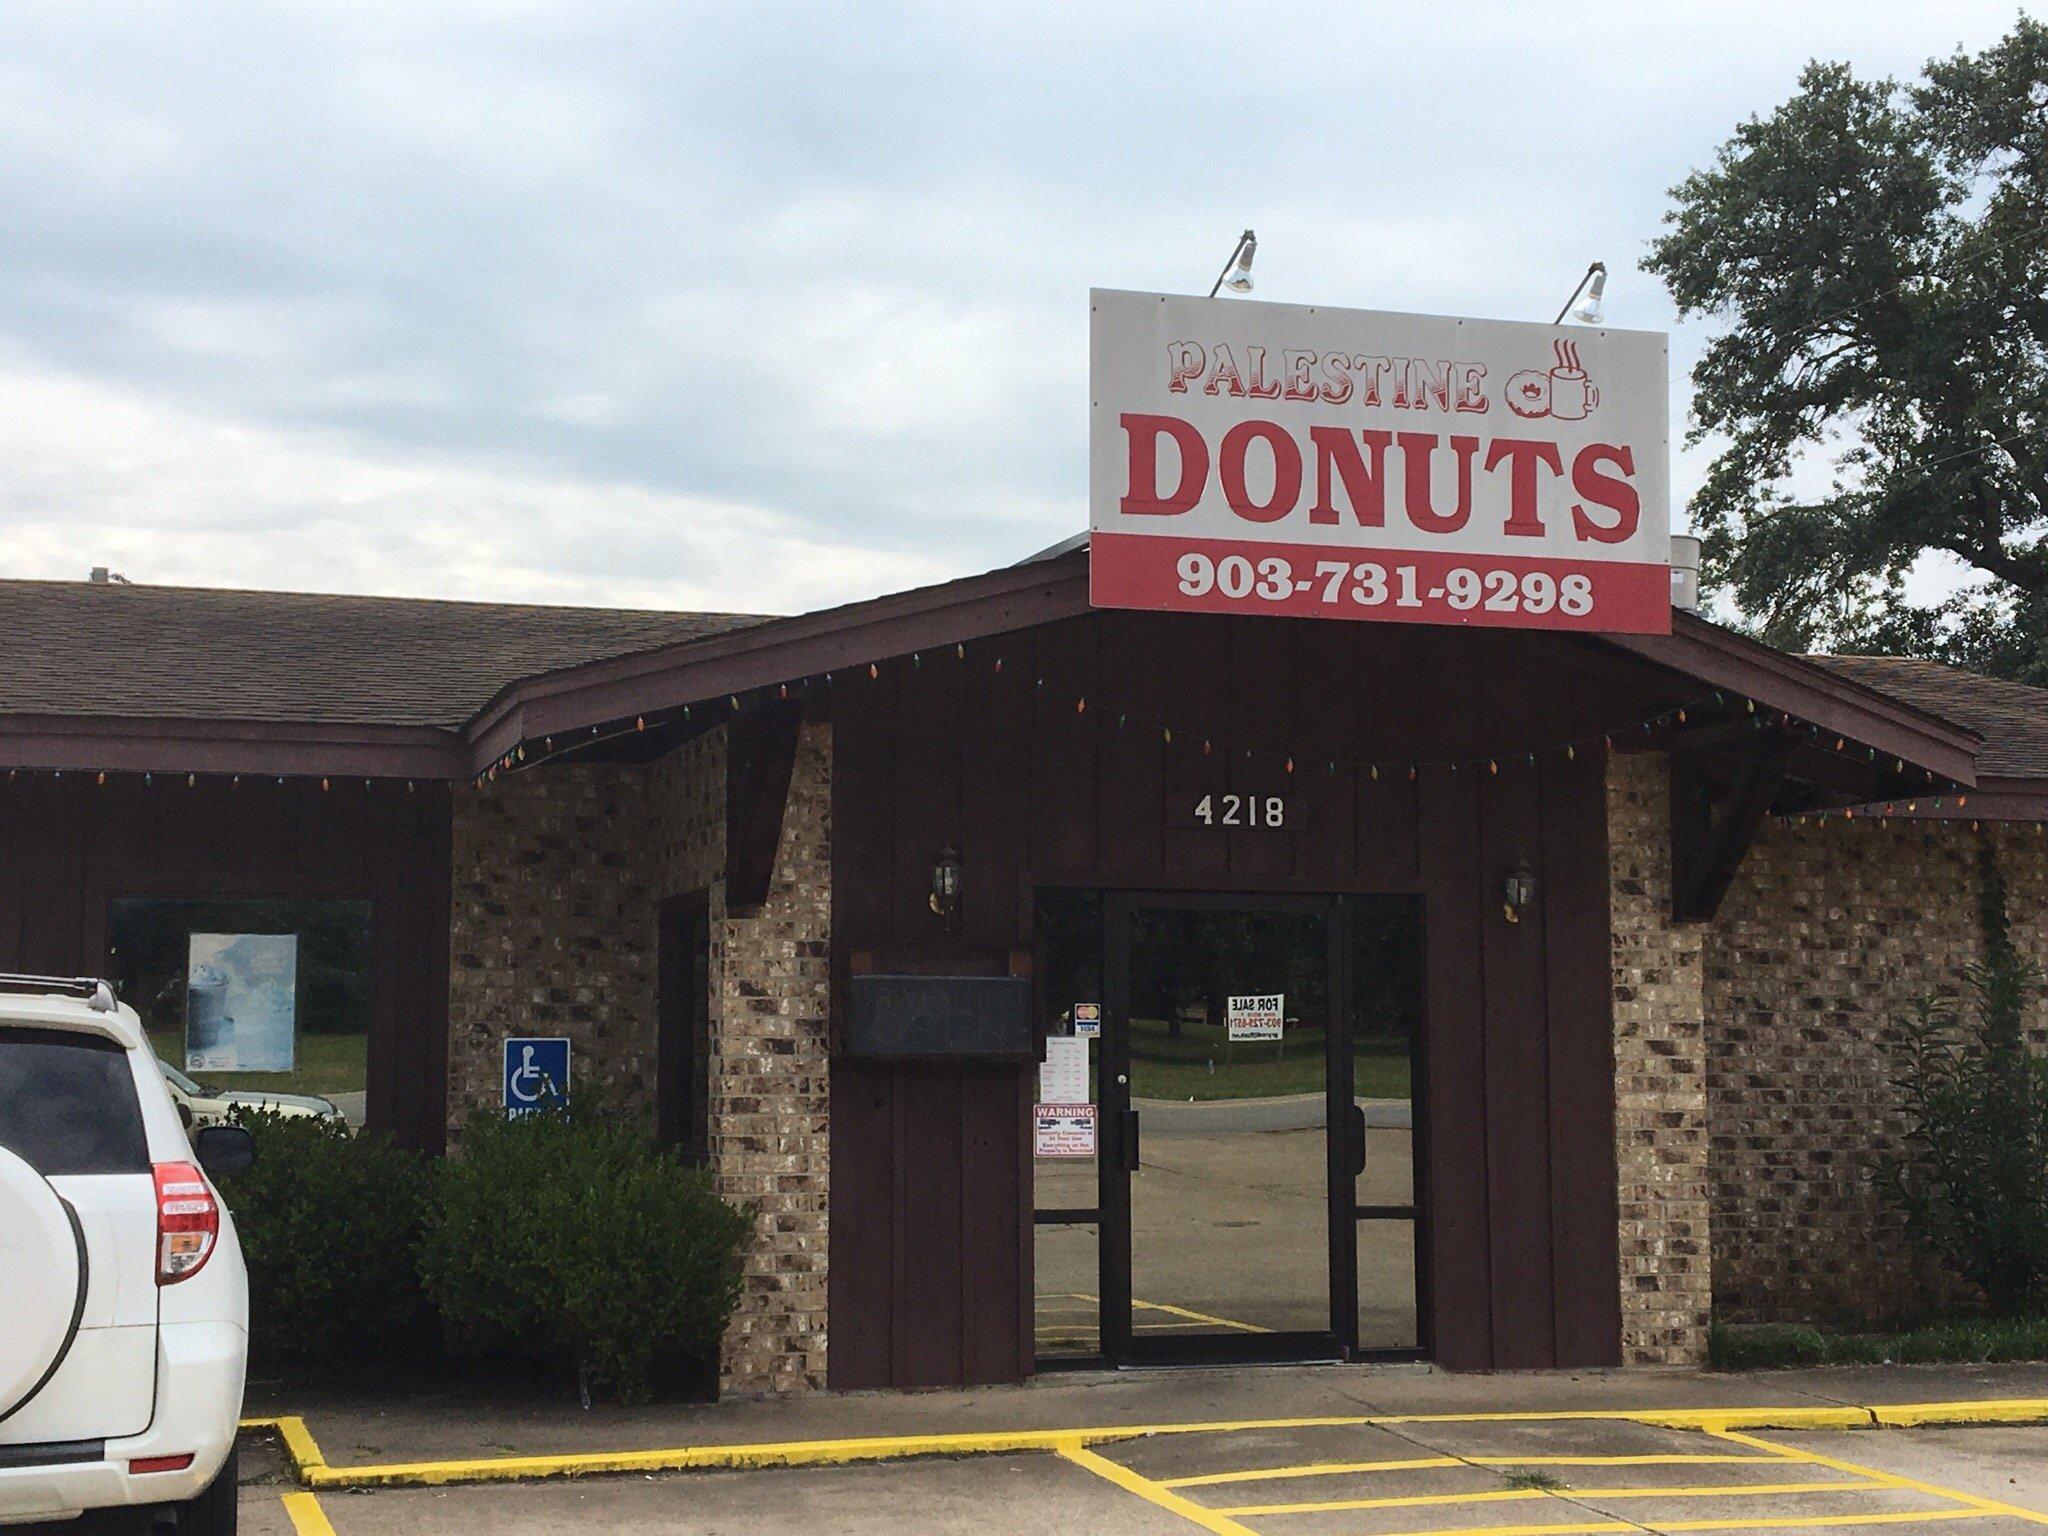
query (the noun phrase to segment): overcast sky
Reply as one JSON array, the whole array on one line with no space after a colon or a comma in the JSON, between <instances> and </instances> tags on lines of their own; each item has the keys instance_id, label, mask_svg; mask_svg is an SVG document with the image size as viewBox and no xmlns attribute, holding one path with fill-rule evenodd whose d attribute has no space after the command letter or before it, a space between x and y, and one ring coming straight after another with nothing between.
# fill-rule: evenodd
<instances>
[{"instance_id":1,"label":"overcast sky","mask_svg":"<svg viewBox=\"0 0 2048 1536\"><path fill-rule=\"evenodd\" d=\"M102 563L143 581L670 607L792 611L1002 565L1085 526L1087 287L1205 291L1244 225L1259 230L1258 298L1547 320L1592 258L1610 263L1609 322L1662 329L1675 319L1659 285L1635 269L1678 181L1744 117L1782 101L1808 57L1847 58L1865 72L1912 74L1928 56L1995 41L2015 8L1969 1L1438 4L876 5L425 3L333 5L7 0L0 33L0 574L75 577ZM1675 416L1701 332L1673 332ZM1688 454L1675 467L1680 506L1702 466Z\"/></svg>"}]
</instances>

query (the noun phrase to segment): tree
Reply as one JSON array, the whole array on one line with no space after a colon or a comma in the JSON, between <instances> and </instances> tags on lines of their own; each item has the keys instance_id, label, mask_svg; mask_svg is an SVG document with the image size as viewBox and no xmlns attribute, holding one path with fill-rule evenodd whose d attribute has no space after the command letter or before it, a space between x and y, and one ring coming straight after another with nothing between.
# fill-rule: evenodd
<instances>
[{"instance_id":1,"label":"tree","mask_svg":"<svg viewBox=\"0 0 2048 1536\"><path fill-rule=\"evenodd\" d=\"M1705 542L1705 575L1775 645L1930 654L2002 675L2048 685L2048 203L2048 27L2023 17L2010 35L1986 52L1930 62L1918 84L1860 80L1844 64L1809 64L1796 94L1768 117L1746 121L1708 167L1673 188L1675 205L1643 266L1663 279L1682 313L1729 321L1697 365L1694 440L1721 444L1691 511ZM1973 576L1958 594L1930 606L1907 601L1904 576L1929 551L1955 557Z\"/></svg>"},{"instance_id":2,"label":"tree","mask_svg":"<svg viewBox=\"0 0 2048 1536\"><path fill-rule=\"evenodd\" d=\"M1923 1250L1978 1287L1992 1311L2004 1317L2035 1313L2048 1303L2048 1061L2031 1049L2024 1028L2025 1011L2042 984L2039 972L2022 960L2011 941L2005 883L1989 840L1979 847L1982 962L1966 970L1971 996L1966 1010L1925 998L1897 1026L1898 1073L1893 1080L1906 1125L1902 1148L1876 1164L1879 1188L1904 1217L1908 1232Z\"/></svg>"}]
</instances>

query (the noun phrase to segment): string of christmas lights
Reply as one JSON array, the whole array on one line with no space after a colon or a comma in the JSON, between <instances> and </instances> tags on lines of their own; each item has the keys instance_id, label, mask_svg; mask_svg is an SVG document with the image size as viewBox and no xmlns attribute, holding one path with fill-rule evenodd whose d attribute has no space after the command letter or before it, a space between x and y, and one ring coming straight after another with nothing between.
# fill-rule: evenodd
<instances>
[{"instance_id":1,"label":"string of christmas lights","mask_svg":"<svg viewBox=\"0 0 2048 1536\"><path fill-rule=\"evenodd\" d=\"M1127 735L1151 735L1158 743L1232 761L1265 762L1289 776L1319 768L1326 776L1355 772L1370 782L1419 780L1426 772L1489 779L1517 766L1533 767L1548 759L1574 760L1581 751L1656 735L1692 723L1696 715L1720 724L1744 719L1756 730L1802 731L1819 744L1833 734L1784 712L1764 709L1754 699L1716 689L1626 723L1567 739L1452 757L1352 757L1303 754L1298 748L1239 744L1149 719L1080 694L1050 694L1044 675L1033 675L1032 695ZM612 741L646 733L651 717L642 713L628 722L590 726L517 744L474 778L477 785L564 759ZM739 715L749 700L783 699L834 685L838 674L827 672L672 708L652 715L654 727ZM112 779L138 780L152 786L160 777L195 788L201 779L228 781L316 782L324 793L345 778L334 775L215 774L112 770L16 769L5 771L8 783L25 774L88 777L102 787ZM1967 806L1969 797L1955 781L1934 781L1910 798L1841 809L1782 814L1777 820L1799 822L1902 814L1915 815L1924 800L1932 810L1944 810L1952 794L1957 811ZM916 650L906 658L869 662L864 669L869 680L880 680L886 665L923 669L928 653ZM1832 751L1880 764L1879 752L1835 734ZM1896 756L1887 760L1892 773L1904 775L1912 766ZM1005 673L1007 659L997 654L989 665L991 677ZM950 647L954 659L964 665L970 660L966 644ZM367 775L360 780L366 790L385 780ZM416 792L416 778L404 779L406 793Z\"/></svg>"},{"instance_id":2,"label":"string of christmas lights","mask_svg":"<svg viewBox=\"0 0 2048 1536\"><path fill-rule=\"evenodd\" d=\"M1821 727L1783 712L1761 709L1756 700L1717 689L1627 723L1564 740L1455 757L1412 758L1400 757L1358 758L1303 754L1296 748L1229 743L1109 706L1080 694L1048 695L1045 676L1034 675L1031 689L1037 698L1099 721L1111 721L1118 733L1156 736L1161 745L1198 748L1203 756L1268 763L1288 775L1319 766L1329 777L1344 771L1364 774L1368 781L1416 781L1426 772L1496 778L1505 767L1534 766L1551 757L1569 761L1597 745L1607 749L1634 736L1655 737L1659 731L1687 725L1695 715L1736 707L1733 719L1746 719L1755 730L1802 730L1817 741L1826 739ZM649 715L639 715L629 724L598 726L515 746L476 777L479 786L503 774L526 771L649 729ZM655 713L654 725L680 724L741 713L748 697L790 699L793 688L800 693L835 685L836 673L827 672ZM1835 752L1880 762L1876 748L1857 746L1838 734L1831 744ZM876 660L864 667L869 680L880 680L885 663ZM906 658L911 670L922 670L927 653L917 650ZM1005 673L1006 659L998 654L989 665L991 677ZM954 658L964 665L970 661L966 645L951 647ZM1911 766L1900 758L1891 758L1891 772L1905 774ZM1961 787L1948 780L1948 791Z\"/></svg>"}]
</instances>

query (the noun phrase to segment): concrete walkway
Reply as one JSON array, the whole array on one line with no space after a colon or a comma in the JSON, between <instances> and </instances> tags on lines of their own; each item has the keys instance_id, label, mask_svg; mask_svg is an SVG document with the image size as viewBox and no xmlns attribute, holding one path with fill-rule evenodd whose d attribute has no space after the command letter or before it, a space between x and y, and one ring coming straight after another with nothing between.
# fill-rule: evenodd
<instances>
[{"instance_id":1,"label":"concrete walkway","mask_svg":"<svg viewBox=\"0 0 2048 1536\"><path fill-rule=\"evenodd\" d=\"M1849 1367L1741 1374L1649 1371L1450 1374L1424 1367L1326 1366L1050 1374L1022 1386L916 1393L819 1394L793 1399L582 1410L570 1394L494 1392L453 1385L414 1393L278 1393L252 1387L248 1411L253 1416L293 1414L303 1417L330 1465L451 1460L908 1435L925 1436L1159 1424L1418 1414L1525 1413L1889 1404L1972 1399L2048 1398L2048 1365Z\"/></svg>"}]
</instances>

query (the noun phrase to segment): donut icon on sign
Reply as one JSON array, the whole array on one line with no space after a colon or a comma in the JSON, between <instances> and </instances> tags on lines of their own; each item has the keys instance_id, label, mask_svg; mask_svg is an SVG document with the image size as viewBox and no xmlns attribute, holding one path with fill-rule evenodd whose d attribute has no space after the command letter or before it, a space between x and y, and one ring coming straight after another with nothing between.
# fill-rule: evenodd
<instances>
[{"instance_id":1,"label":"donut icon on sign","mask_svg":"<svg viewBox=\"0 0 2048 1536\"><path fill-rule=\"evenodd\" d=\"M1560 339L1554 343L1556 365L1547 370L1522 370L1507 379L1503 394L1510 410L1522 418L1585 419L1599 403L1599 391L1583 370L1575 341Z\"/></svg>"}]
</instances>

